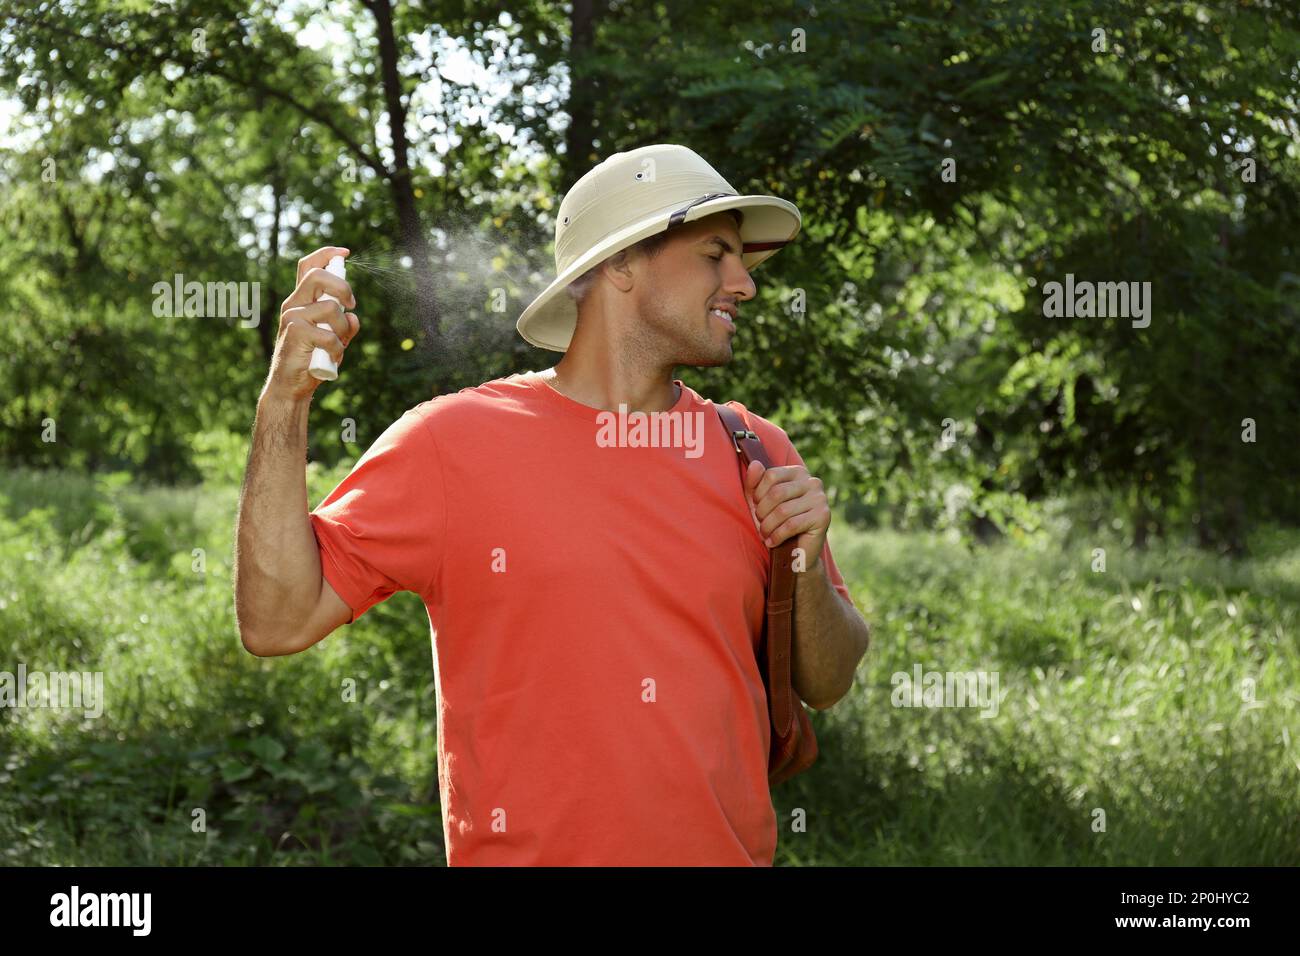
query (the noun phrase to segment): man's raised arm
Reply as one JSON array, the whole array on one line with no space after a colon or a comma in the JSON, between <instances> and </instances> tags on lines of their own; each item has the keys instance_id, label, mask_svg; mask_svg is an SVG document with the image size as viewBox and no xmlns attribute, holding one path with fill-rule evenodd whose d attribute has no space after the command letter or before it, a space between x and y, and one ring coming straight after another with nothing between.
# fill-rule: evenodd
<instances>
[{"instance_id":1,"label":"man's raised arm","mask_svg":"<svg viewBox=\"0 0 1300 956\"><path fill-rule=\"evenodd\" d=\"M356 315L343 310L356 304L348 283L323 269L330 256L348 254L348 249L326 246L299 261L296 289L282 305L276 346L267 380L258 401L255 425L237 515L234 569L236 618L243 647L257 656L279 656L303 651L349 620L353 612L322 575L319 549L310 521L306 484L306 463L308 416L312 395L319 382L307 372L314 347L324 348L339 365L345 348L360 328ZM337 297L338 303L319 298L323 292ZM328 330L316 326L328 322Z\"/></svg>"}]
</instances>

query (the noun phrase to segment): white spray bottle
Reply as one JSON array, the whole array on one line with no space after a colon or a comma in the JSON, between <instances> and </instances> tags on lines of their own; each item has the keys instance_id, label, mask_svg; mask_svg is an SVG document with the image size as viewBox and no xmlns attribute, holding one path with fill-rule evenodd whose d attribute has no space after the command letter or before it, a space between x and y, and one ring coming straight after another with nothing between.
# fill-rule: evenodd
<instances>
[{"instance_id":1,"label":"white spray bottle","mask_svg":"<svg viewBox=\"0 0 1300 956\"><path fill-rule=\"evenodd\" d=\"M332 381L338 378L338 369L330 355L325 349L318 347L313 350L308 371L311 376L322 381ZM344 257L336 255L331 258L325 268L327 272L340 278L345 278ZM336 297L327 293L322 293L320 298L335 302L339 301ZM317 327L329 331L332 327L327 323L317 322Z\"/></svg>"}]
</instances>

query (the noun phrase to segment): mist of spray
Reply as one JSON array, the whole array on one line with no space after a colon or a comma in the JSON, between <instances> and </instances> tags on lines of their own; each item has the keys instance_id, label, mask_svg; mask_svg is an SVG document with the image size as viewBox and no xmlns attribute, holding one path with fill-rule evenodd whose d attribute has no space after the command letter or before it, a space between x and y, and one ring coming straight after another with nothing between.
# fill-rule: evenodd
<instances>
[{"instance_id":1,"label":"mist of spray","mask_svg":"<svg viewBox=\"0 0 1300 956\"><path fill-rule=\"evenodd\" d=\"M551 263L542 246L519 248L508 245L502 233L469 221L449 222L444 218L432 233L428 269L421 278L411 257L391 244L373 243L351 253L346 265L381 288L394 309L399 328L410 328L423 350L425 360L461 380L479 370L484 356L526 352L527 346L514 330L518 316L527 303L550 282Z\"/></svg>"}]
</instances>

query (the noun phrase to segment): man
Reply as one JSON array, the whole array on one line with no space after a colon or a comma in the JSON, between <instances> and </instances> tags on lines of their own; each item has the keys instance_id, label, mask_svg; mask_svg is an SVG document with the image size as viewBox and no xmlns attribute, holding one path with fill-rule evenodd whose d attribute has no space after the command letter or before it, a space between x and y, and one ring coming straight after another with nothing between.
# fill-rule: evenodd
<instances>
[{"instance_id":1,"label":"man","mask_svg":"<svg viewBox=\"0 0 1300 956\"><path fill-rule=\"evenodd\" d=\"M671 375L678 365L715 366L730 361L742 303L755 295L750 269L795 237L801 222L793 204L769 196L739 196L703 158L679 145L654 145L611 156L576 183L560 206L555 245L557 278L520 316L517 329L531 344L566 353L553 369L500 379L420 403L388 428L316 510L308 513L304 473L312 348L326 348L337 363L359 327L356 315L318 296L328 292L355 309L351 288L319 267L344 248L321 249L300 261L298 287L283 305L277 350L261 397L237 526L236 601L242 644L260 657L300 652L400 589L423 596L434 633L441 803L449 865L772 865L777 833L767 774L770 726L756 650L761 635L771 547L797 535L808 565L797 575L793 687L810 706L827 709L848 690L869 638L825 543L830 516L823 491L781 429L731 402L763 440L774 467L753 463L742 481L736 450L711 404Z\"/></svg>"}]
</instances>

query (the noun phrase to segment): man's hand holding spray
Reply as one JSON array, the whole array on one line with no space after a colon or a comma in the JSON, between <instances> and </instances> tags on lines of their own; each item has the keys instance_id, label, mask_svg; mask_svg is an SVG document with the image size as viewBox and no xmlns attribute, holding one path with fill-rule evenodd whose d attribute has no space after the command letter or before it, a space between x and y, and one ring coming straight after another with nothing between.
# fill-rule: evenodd
<instances>
[{"instance_id":1,"label":"man's hand holding spray","mask_svg":"<svg viewBox=\"0 0 1300 956\"><path fill-rule=\"evenodd\" d=\"M310 396L321 381L334 381L345 349L360 329L358 317L346 309L354 309L357 301L344 277L343 261L351 251L344 247L323 247L300 259L297 268L297 287L282 304L277 343L264 393L296 400Z\"/></svg>"}]
</instances>

